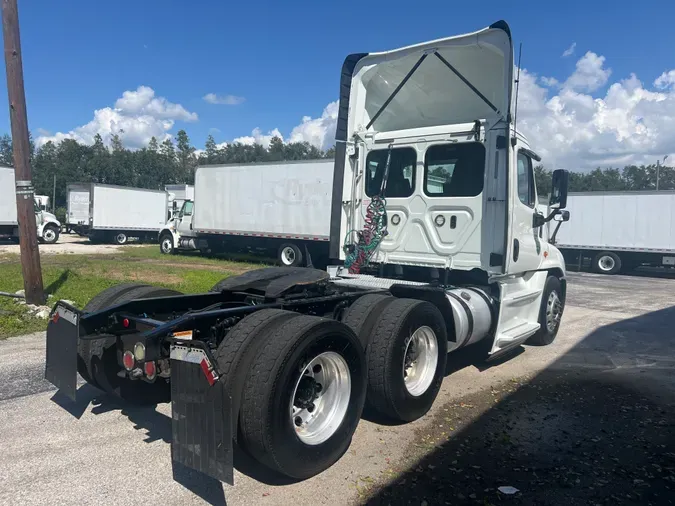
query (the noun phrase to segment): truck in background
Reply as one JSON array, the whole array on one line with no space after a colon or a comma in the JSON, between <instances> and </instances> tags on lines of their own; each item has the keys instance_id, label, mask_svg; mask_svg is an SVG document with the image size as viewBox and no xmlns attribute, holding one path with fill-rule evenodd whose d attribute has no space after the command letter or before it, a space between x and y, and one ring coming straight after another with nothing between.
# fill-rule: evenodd
<instances>
[{"instance_id":1,"label":"truck in background","mask_svg":"<svg viewBox=\"0 0 675 506\"><path fill-rule=\"evenodd\" d=\"M165 185L165 190L168 194L168 198L167 221L169 221L176 216L186 200L194 201L194 186L185 184L171 184L169 185Z\"/></svg>"},{"instance_id":2,"label":"truck in background","mask_svg":"<svg viewBox=\"0 0 675 506\"><path fill-rule=\"evenodd\" d=\"M568 265L576 265L578 269L589 268L598 273L609 274L632 270L643 265L675 268L675 191L643 191L639 192L594 192L570 193L568 197L568 208L575 218L560 229L556 242Z\"/></svg>"},{"instance_id":3,"label":"truck in background","mask_svg":"<svg viewBox=\"0 0 675 506\"><path fill-rule=\"evenodd\" d=\"M0 236L18 239L19 233L17 217L17 212L15 178L15 172L13 168L9 167L0 167ZM52 244L57 242L60 234L61 224L52 213L50 213L40 207L36 199L34 203L38 239L41 243Z\"/></svg>"},{"instance_id":4,"label":"truck in background","mask_svg":"<svg viewBox=\"0 0 675 506\"><path fill-rule=\"evenodd\" d=\"M35 195L35 201L38 207L41 211L47 211L49 210L50 202L50 197L43 195Z\"/></svg>"},{"instance_id":5,"label":"truck in background","mask_svg":"<svg viewBox=\"0 0 675 506\"><path fill-rule=\"evenodd\" d=\"M67 186L67 226L82 236L88 236L92 242L110 242L121 245L126 244L130 237L155 242L159 231L165 223L168 197L165 191L91 183L87 184L74 183Z\"/></svg>"},{"instance_id":6,"label":"truck in background","mask_svg":"<svg viewBox=\"0 0 675 506\"><path fill-rule=\"evenodd\" d=\"M181 250L199 250L217 252L240 250L266 250L274 253L283 266L301 266L325 261L328 255L334 160L303 161L202 166L197 168L195 179L194 200L186 200L180 211L161 231L159 237L161 251L166 254Z\"/></svg>"}]
</instances>

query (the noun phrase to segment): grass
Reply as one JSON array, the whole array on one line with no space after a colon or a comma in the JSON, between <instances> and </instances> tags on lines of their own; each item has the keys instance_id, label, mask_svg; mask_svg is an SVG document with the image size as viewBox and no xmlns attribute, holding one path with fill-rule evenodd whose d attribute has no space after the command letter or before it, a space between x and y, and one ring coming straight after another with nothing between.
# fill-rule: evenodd
<instances>
[{"instance_id":1,"label":"grass","mask_svg":"<svg viewBox=\"0 0 675 506\"><path fill-rule=\"evenodd\" d=\"M161 255L156 246L124 248L120 253L101 255L42 255L41 260L45 292L51 296L47 304L51 306L59 299L69 300L82 309L90 299L106 288L125 282L144 283L171 288L187 293L205 292L222 279L261 266L254 263L203 257L195 255L179 255L169 256ZM46 321L28 315L24 306L17 304L15 299L0 296L0 339L42 330L46 328ZM24 288L18 255L0 255L0 291L12 293Z\"/></svg>"}]
</instances>

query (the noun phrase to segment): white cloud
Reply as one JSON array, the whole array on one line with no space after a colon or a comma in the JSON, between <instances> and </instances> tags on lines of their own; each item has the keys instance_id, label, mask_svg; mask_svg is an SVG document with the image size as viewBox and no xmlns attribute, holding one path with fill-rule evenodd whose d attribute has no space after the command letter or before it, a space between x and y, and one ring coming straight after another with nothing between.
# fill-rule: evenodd
<instances>
[{"instance_id":1,"label":"white cloud","mask_svg":"<svg viewBox=\"0 0 675 506\"><path fill-rule=\"evenodd\" d=\"M245 101L245 97L238 96L232 95L218 95L214 93L209 93L203 96L203 100L211 104L226 105L237 105L241 104Z\"/></svg>"},{"instance_id":2,"label":"white cloud","mask_svg":"<svg viewBox=\"0 0 675 506\"><path fill-rule=\"evenodd\" d=\"M596 92L609 81L610 71L604 68L605 58L589 52L578 61L574 72L560 87L554 89L538 84L546 82L527 70L521 72L518 118L518 127L528 138L532 146L543 158L543 163L550 168L566 168L572 170L588 170L598 167L622 167L627 164L653 163L664 155L675 155L675 70L665 72L654 81L651 87L643 84L635 75L609 84L605 93Z\"/></svg>"},{"instance_id":3,"label":"white cloud","mask_svg":"<svg viewBox=\"0 0 675 506\"><path fill-rule=\"evenodd\" d=\"M52 135L40 134L35 143L40 146L49 141L58 142L68 138L87 144L93 143L96 133L102 136L104 143L109 144L113 135L119 135L124 145L130 149L144 147L154 135L160 142L171 137L170 132L177 120L184 121L197 121L198 117L196 113L189 112L182 105L169 102L165 97L156 97L153 89L145 86L140 86L134 91L125 91L121 97L115 103L114 107L106 107L95 111L93 120L68 132L58 132Z\"/></svg>"},{"instance_id":4,"label":"white cloud","mask_svg":"<svg viewBox=\"0 0 675 506\"><path fill-rule=\"evenodd\" d=\"M611 74L611 69L604 68L605 58L590 51L577 61L575 70L565 82L563 87L573 90L593 92L603 86L608 80Z\"/></svg>"},{"instance_id":5,"label":"white cloud","mask_svg":"<svg viewBox=\"0 0 675 506\"><path fill-rule=\"evenodd\" d=\"M283 140L283 136L280 131L276 128L270 131L265 135L260 128L256 127L253 130L250 136L244 136L233 139L233 143L240 143L245 145L262 144L265 148L269 147L272 138L276 136Z\"/></svg>"},{"instance_id":6,"label":"white cloud","mask_svg":"<svg viewBox=\"0 0 675 506\"><path fill-rule=\"evenodd\" d=\"M290 142L301 142L305 141L321 149L327 149L333 145L337 122L339 102L335 101L328 104L324 109L320 117L313 119L308 116L303 117L302 122L292 130L290 137Z\"/></svg>"},{"instance_id":7,"label":"white cloud","mask_svg":"<svg viewBox=\"0 0 675 506\"><path fill-rule=\"evenodd\" d=\"M36 130L40 137L41 136L47 136L51 135L51 132L45 129L41 128L37 128Z\"/></svg>"},{"instance_id":8,"label":"white cloud","mask_svg":"<svg viewBox=\"0 0 675 506\"><path fill-rule=\"evenodd\" d=\"M562 53L562 57L568 57L574 54L574 53L576 49L576 42L573 42L570 47L569 47Z\"/></svg>"},{"instance_id":9,"label":"white cloud","mask_svg":"<svg viewBox=\"0 0 675 506\"><path fill-rule=\"evenodd\" d=\"M662 90L674 87L675 85L675 70L670 70L669 72L665 72L660 75L654 82L655 87Z\"/></svg>"},{"instance_id":10,"label":"white cloud","mask_svg":"<svg viewBox=\"0 0 675 506\"><path fill-rule=\"evenodd\" d=\"M559 86L559 82L556 78L543 76L541 77L540 78L540 82L545 86L550 87L554 87Z\"/></svg>"}]
</instances>

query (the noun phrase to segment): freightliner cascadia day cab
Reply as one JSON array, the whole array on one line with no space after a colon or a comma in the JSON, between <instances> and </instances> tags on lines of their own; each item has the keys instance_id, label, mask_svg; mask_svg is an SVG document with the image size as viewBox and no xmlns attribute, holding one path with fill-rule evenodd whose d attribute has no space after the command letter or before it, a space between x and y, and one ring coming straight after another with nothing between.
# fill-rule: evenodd
<instances>
[{"instance_id":1,"label":"freightliner cascadia day cab","mask_svg":"<svg viewBox=\"0 0 675 506\"><path fill-rule=\"evenodd\" d=\"M302 161L200 166L196 171L194 201L186 200L179 213L170 220L159 234L160 251L167 254L178 251L197 250L219 252L242 250L262 250L276 256L280 265L297 267L324 263L328 256L334 160L310 160Z\"/></svg>"},{"instance_id":2,"label":"freightliner cascadia day cab","mask_svg":"<svg viewBox=\"0 0 675 506\"><path fill-rule=\"evenodd\" d=\"M8 237L16 240L19 236L19 232L17 216L16 187L15 184L15 172L13 168L9 167L0 167L0 237ZM38 197L47 198L42 196L35 196L34 205L38 240L43 243L52 244L57 242L60 234L61 227L60 223L53 214L46 211L46 202Z\"/></svg>"},{"instance_id":3,"label":"freightliner cascadia day cab","mask_svg":"<svg viewBox=\"0 0 675 506\"><path fill-rule=\"evenodd\" d=\"M46 377L66 395L76 398L76 370L90 383L123 399L154 399L164 391L172 403L172 459L230 484L233 480L234 445L274 472L296 479L312 477L335 463L348 449L366 399L376 412L395 421L409 422L423 416L432 406L444 377L447 354L471 345L492 360L525 343L547 345L556 338L565 302L566 284L563 257L556 248L539 237L539 229L555 217L566 220L567 172L554 172L548 217L539 212L532 162L540 159L513 126L513 48L508 24L500 21L480 31L382 53L350 55L343 64L330 221L330 255L336 262L326 270L273 266L222 280L206 293L186 296L160 287L124 285L103 291L81 311L61 301L55 305L47 333Z\"/></svg>"},{"instance_id":4,"label":"freightliner cascadia day cab","mask_svg":"<svg viewBox=\"0 0 675 506\"><path fill-rule=\"evenodd\" d=\"M94 242L107 242L122 245L127 243L130 237L155 242L158 234L166 219L168 206L168 195L165 191L92 183L84 184L74 183L67 186L67 227L83 236L87 236Z\"/></svg>"}]
</instances>

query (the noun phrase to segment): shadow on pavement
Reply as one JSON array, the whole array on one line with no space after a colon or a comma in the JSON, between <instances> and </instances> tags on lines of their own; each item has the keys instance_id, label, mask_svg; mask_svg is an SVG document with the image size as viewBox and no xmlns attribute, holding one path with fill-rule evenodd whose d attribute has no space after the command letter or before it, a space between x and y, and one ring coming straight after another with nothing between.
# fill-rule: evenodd
<instances>
[{"instance_id":1,"label":"shadow on pavement","mask_svg":"<svg viewBox=\"0 0 675 506\"><path fill-rule=\"evenodd\" d=\"M675 503L675 330L675 306L598 328L566 354L526 384L495 385L492 391L469 396L441 408L435 419L421 430L408 452L407 470L391 469L397 476L389 485L372 492L365 503L382 505L413 504L458 504L599 505L612 504L659 505Z\"/></svg>"}]
</instances>

